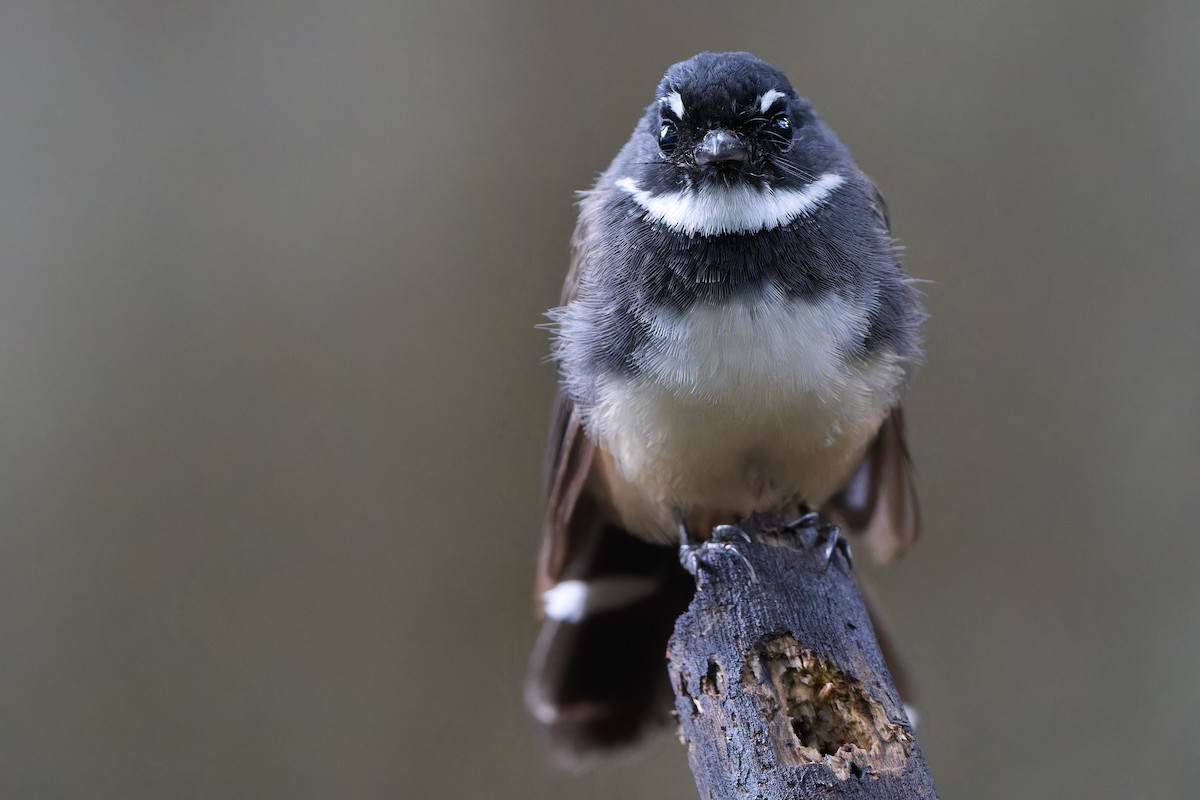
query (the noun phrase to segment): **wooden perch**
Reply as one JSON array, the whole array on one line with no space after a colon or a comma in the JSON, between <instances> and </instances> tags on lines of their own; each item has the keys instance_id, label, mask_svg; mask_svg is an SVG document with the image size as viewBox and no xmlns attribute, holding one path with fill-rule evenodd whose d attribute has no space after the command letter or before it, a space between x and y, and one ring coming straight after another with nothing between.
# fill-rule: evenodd
<instances>
[{"instance_id":1,"label":"wooden perch","mask_svg":"<svg viewBox=\"0 0 1200 800\"><path fill-rule=\"evenodd\" d=\"M678 620L669 647L669 667L683 741L700 795L704 800L814 798L938 798L936 790L879 647L844 548L831 536L832 526L816 526L815 518L789 529L777 517L755 516L738 527L724 526L714 531L714 540L691 552L699 589L688 610Z\"/></svg>"}]
</instances>

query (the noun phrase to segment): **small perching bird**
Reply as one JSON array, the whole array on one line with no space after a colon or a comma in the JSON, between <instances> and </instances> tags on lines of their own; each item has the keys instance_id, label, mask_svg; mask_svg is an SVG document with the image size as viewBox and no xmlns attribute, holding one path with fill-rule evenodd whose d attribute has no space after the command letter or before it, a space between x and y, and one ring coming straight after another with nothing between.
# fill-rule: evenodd
<instances>
[{"instance_id":1,"label":"small perching bird","mask_svg":"<svg viewBox=\"0 0 1200 800\"><path fill-rule=\"evenodd\" d=\"M681 529L694 538L760 510L795 515L817 508L882 559L893 558L917 539L919 520L900 407L902 391L920 352L921 304L898 262L882 197L838 140L779 70L747 53L703 53L669 68L631 138L582 201L561 308L551 311L560 389L547 455L548 497L538 574L538 593L546 620L532 662L526 699L558 762L576 765L635 744L653 723L666 719L672 703L663 659L672 624L692 594L692 579L680 568L675 547Z\"/></svg>"}]
</instances>

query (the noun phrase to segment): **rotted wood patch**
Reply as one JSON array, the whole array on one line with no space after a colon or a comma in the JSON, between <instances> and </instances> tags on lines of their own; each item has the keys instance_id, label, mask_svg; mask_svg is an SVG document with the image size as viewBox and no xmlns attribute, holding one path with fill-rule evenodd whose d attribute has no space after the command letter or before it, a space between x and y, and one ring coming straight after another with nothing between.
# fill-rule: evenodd
<instances>
[{"instance_id":1,"label":"rotted wood patch","mask_svg":"<svg viewBox=\"0 0 1200 800\"><path fill-rule=\"evenodd\" d=\"M909 755L912 739L903 726L889 720L883 705L871 696L861 682L848 676L798 643L794 637L786 633L769 637L753 648L747 656L741 677L743 690L758 696L762 703L777 761L781 765L826 764L839 779L902 771Z\"/></svg>"},{"instance_id":2,"label":"rotted wood patch","mask_svg":"<svg viewBox=\"0 0 1200 800\"><path fill-rule=\"evenodd\" d=\"M705 800L826 798L907 800L939 797L879 648L848 562L814 537L794 534L767 536L781 529L772 519L749 519L750 542L729 539L706 546L697 559L697 591L687 612L678 619L668 655L681 743L685 745L700 797Z\"/></svg>"}]
</instances>

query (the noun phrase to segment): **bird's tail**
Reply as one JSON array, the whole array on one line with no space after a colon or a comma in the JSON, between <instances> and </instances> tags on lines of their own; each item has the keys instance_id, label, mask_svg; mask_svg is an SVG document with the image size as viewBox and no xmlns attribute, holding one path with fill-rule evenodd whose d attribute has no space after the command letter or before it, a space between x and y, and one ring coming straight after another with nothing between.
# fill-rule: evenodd
<instances>
[{"instance_id":1,"label":"bird's tail","mask_svg":"<svg viewBox=\"0 0 1200 800\"><path fill-rule=\"evenodd\" d=\"M583 769L604 758L632 751L652 730L669 721L674 702L666 671L666 647L676 619L686 609L694 590L694 580L680 566L676 549L647 543L609 525L586 552L579 554L564 572L564 578L543 594L542 603L546 618L532 656L525 692L528 708L540 726L547 755L555 765L569 769Z\"/></svg>"}]
</instances>

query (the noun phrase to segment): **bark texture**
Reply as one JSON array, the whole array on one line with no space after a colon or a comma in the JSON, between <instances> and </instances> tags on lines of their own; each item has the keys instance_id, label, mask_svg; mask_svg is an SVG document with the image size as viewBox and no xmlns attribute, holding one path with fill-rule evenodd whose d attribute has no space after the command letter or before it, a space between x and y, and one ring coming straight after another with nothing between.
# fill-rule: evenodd
<instances>
[{"instance_id":1,"label":"bark texture","mask_svg":"<svg viewBox=\"0 0 1200 800\"><path fill-rule=\"evenodd\" d=\"M839 545L833 526L818 526L813 518L789 527L776 517L755 516L738 527L718 527L712 540L690 553L699 588L687 612L678 619L667 655L682 738L701 798L716 800L739 798L938 798L936 790L879 647L843 545Z\"/></svg>"}]
</instances>

